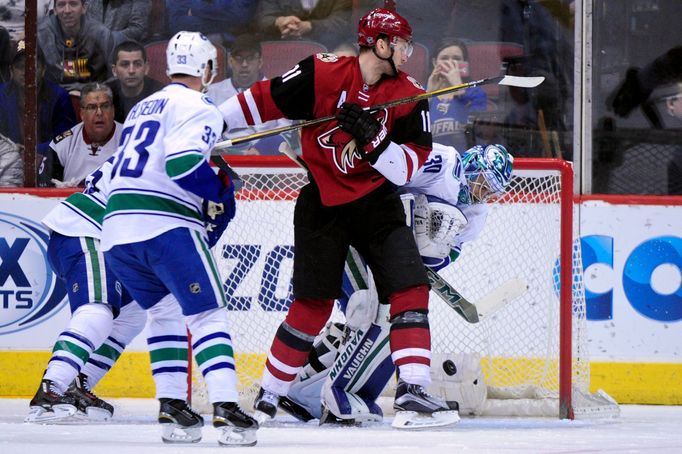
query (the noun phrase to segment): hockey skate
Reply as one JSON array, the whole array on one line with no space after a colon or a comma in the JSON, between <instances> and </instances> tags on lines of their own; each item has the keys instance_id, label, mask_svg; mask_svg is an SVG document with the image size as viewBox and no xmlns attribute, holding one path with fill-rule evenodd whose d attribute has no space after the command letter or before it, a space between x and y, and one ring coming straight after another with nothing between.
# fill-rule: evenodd
<instances>
[{"instance_id":1,"label":"hockey skate","mask_svg":"<svg viewBox=\"0 0 682 454\"><path fill-rule=\"evenodd\" d=\"M24 421L31 423L54 423L69 418L75 414L77 410L73 397L61 393L52 381L47 379L43 379L40 384L39 388L29 404L30 410L28 415Z\"/></svg>"},{"instance_id":2,"label":"hockey skate","mask_svg":"<svg viewBox=\"0 0 682 454\"><path fill-rule=\"evenodd\" d=\"M256 433L259 426L258 422L253 418L242 411L238 404L234 402L218 402L213 404L214 408L213 423L214 427L220 429L221 433L218 440L219 444L227 446L254 446L257 442Z\"/></svg>"},{"instance_id":3,"label":"hockey skate","mask_svg":"<svg viewBox=\"0 0 682 454\"><path fill-rule=\"evenodd\" d=\"M279 396L262 388L260 388L257 396L254 402L254 418L257 420L259 425L262 425L275 417L280 398Z\"/></svg>"},{"instance_id":4,"label":"hockey skate","mask_svg":"<svg viewBox=\"0 0 682 454\"><path fill-rule=\"evenodd\" d=\"M75 402L78 412L76 416L83 416L92 421L105 421L110 419L113 415L114 409L112 405L101 399L92 392L88 384L88 379L86 375L79 373L67 390L65 395L73 398Z\"/></svg>"},{"instance_id":5,"label":"hockey skate","mask_svg":"<svg viewBox=\"0 0 682 454\"><path fill-rule=\"evenodd\" d=\"M418 430L419 429L453 425L460 421L458 413L458 405L455 401L449 404L442 400L427 393L421 385L409 384L401 380L399 380L393 407L397 411L391 426L398 429Z\"/></svg>"},{"instance_id":6,"label":"hockey skate","mask_svg":"<svg viewBox=\"0 0 682 454\"><path fill-rule=\"evenodd\" d=\"M192 410L185 401L180 399L160 398L160 408L158 422L163 426L162 439L165 443L196 443L200 441L202 437L201 432L204 422L202 416Z\"/></svg>"}]
</instances>

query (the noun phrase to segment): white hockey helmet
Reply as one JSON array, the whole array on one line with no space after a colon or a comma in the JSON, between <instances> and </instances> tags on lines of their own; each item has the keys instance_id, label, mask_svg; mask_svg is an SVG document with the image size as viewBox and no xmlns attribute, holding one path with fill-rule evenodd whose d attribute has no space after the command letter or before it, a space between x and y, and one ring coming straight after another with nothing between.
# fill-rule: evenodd
<instances>
[{"instance_id":1,"label":"white hockey helmet","mask_svg":"<svg viewBox=\"0 0 682 454\"><path fill-rule=\"evenodd\" d=\"M211 83L218 73L218 68L217 53L216 49L206 36L198 32L179 31L169 40L166 52L167 62L167 75L182 74L201 78L203 87L207 87ZM206 79L205 69L207 66L211 68L210 79Z\"/></svg>"},{"instance_id":2,"label":"white hockey helmet","mask_svg":"<svg viewBox=\"0 0 682 454\"><path fill-rule=\"evenodd\" d=\"M472 203L482 202L488 199L502 195L511 181L513 168L513 156L509 154L505 147L499 144L493 144L485 147L477 145L465 152L462 159L465 177L469 185L469 192Z\"/></svg>"}]
</instances>

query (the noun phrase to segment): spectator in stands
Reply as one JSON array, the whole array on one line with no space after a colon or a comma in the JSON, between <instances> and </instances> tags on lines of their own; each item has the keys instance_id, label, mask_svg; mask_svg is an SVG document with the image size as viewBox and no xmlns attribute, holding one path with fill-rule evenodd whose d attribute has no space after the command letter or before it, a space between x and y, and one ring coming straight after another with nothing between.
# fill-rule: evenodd
<instances>
[{"instance_id":1,"label":"spectator in stands","mask_svg":"<svg viewBox=\"0 0 682 454\"><path fill-rule=\"evenodd\" d=\"M212 42L230 48L232 42L237 35L253 31L253 22L257 3L253 0L166 0L166 7L169 24L169 31L171 35L183 30L201 32L209 37Z\"/></svg>"},{"instance_id":2,"label":"spectator in stands","mask_svg":"<svg viewBox=\"0 0 682 454\"><path fill-rule=\"evenodd\" d=\"M7 29L12 39L16 42L24 37L24 10L25 8L24 1L8 0L4 1L0 1L0 21L2 22L2 26Z\"/></svg>"},{"instance_id":3,"label":"spectator in stands","mask_svg":"<svg viewBox=\"0 0 682 454\"><path fill-rule=\"evenodd\" d=\"M151 0L87 0L87 16L105 25L112 32L118 43L127 40L134 40L142 43L147 37L147 32L150 18L151 4Z\"/></svg>"},{"instance_id":4,"label":"spectator in stands","mask_svg":"<svg viewBox=\"0 0 682 454\"><path fill-rule=\"evenodd\" d=\"M146 52L142 45L134 41L125 41L117 46L114 51L114 62L112 66L112 71L115 78L107 83L112 90L115 109L115 120L123 124L130 109L138 102L155 92L163 88L163 84L147 76L149 69Z\"/></svg>"},{"instance_id":5,"label":"spectator in stands","mask_svg":"<svg viewBox=\"0 0 682 454\"><path fill-rule=\"evenodd\" d=\"M17 42L24 39L25 29L25 0L0 0L0 21L3 27L8 31L12 41ZM36 0L37 12L37 20L39 21L48 14L52 7L54 0Z\"/></svg>"},{"instance_id":6,"label":"spectator in stands","mask_svg":"<svg viewBox=\"0 0 682 454\"><path fill-rule=\"evenodd\" d=\"M43 50L46 61L46 77L58 83L68 90L76 92L87 82L96 81L104 81L108 78L109 70L108 62L116 42L111 31L103 25L85 15L86 8L84 0L55 0L54 7L55 14L44 18L38 26L38 41Z\"/></svg>"},{"instance_id":7,"label":"spectator in stands","mask_svg":"<svg viewBox=\"0 0 682 454\"><path fill-rule=\"evenodd\" d=\"M434 141L442 144L454 146L458 150L462 151L468 149L465 133L465 127L472 113L485 111L487 106L487 94L479 87L469 88L430 98L430 111L432 136ZM429 77L427 85L427 91L431 91L461 84L470 80L468 55L466 45L461 41L449 38L443 41L436 51L435 56L432 60L433 69Z\"/></svg>"},{"instance_id":8,"label":"spectator in stands","mask_svg":"<svg viewBox=\"0 0 682 454\"><path fill-rule=\"evenodd\" d=\"M258 29L264 34L265 39L275 40L282 39L305 39L322 43L329 49L334 49L338 43L349 40L348 29L351 16L352 1L346 0L259 0L256 17Z\"/></svg>"},{"instance_id":9,"label":"spectator in stands","mask_svg":"<svg viewBox=\"0 0 682 454\"><path fill-rule=\"evenodd\" d=\"M12 45L9 33L5 27L0 26L0 83L8 82L11 78L10 67L12 55Z\"/></svg>"},{"instance_id":10,"label":"spectator in stands","mask_svg":"<svg viewBox=\"0 0 682 454\"><path fill-rule=\"evenodd\" d=\"M37 150L39 154L45 155L51 140L57 135L69 129L77 123L75 113L68 93L58 85L44 78L44 58L40 48L38 48L37 57L38 64L36 78L38 86L38 128L37 132L38 145ZM23 131L24 101L24 94L25 48L24 41L20 40L17 44L15 52L11 62L11 81L0 85L0 133L18 145L23 147L24 139Z\"/></svg>"},{"instance_id":11,"label":"spectator in stands","mask_svg":"<svg viewBox=\"0 0 682 454\"><path fill-rule=\"evenodd\" d=\"M82 185L85 177L108 159L116 150L121 137L122 125L114 120L114 113L113 94L107 85L97 82L85 84L82 88L80 98L82 122L54 138L49 147L48 152L40 166L38 178L40 186L72 187Z\"/></svg>"},{"instance_id":12,"label":"spectator in stands","mask_svg":"<svg viewBox=\"0 0 682 454\"><path fill-rule=\"evenodd\" d=\"M232 77L210 85L208 89L208 95L216 105L220 105L229 98L238 94L249 88L257 81L266 79L262 72L263 61L260 43L251 35L240 35L234 41L228 60L232 73ZM245 143L240 146L232 147L230 151L237 154L254 155L272 155L277 154L279 145L286 140L280 135ZM268 130L290 124L288 120L274 120L255 127L228 129L223 135L224 139L246 136L261 131Z\"/></svg>"},{"instance_id":13,"label":"spectator in stands","mask_svg":"<svg viewBox=\"0 0 682 454\"><path fill-rule=\"evenodd\" d=\"M24 170L22 154L22 147L0 133L0 187L19 187L23 186L24 178Z\"/></svg>"}]
</instances>

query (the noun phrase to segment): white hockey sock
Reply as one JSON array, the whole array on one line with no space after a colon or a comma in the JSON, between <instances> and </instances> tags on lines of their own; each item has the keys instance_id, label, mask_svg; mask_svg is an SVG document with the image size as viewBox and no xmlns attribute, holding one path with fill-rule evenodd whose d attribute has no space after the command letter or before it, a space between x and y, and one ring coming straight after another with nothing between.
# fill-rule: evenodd
<instances>
[{"instance_id":1,"label":"white hockey sock","mask_svg":"<svg viewBox=\"0 0 682 454\"><path fill-rule=\"evenodd\" d=\"M156 387L156 398L187 399L188 338L180 307L175 298L169 294L151 308L149 310L149 336L147 340L149 349L152 373Z\"/></svg>"},{"instance_id":2,"label":"white hockey sock","mask_svg":"<svg viewBox=\"0 0 682 454\"><path fill-rule=\"evenodd\" d=\"M88 384L93 389L101 379L111 368L118 359L126 347L144 328L146 321L146 312L136 302L131 302L122 308L118 317L114 320L110 335L105 340L100 347L91 354L89 360L80 371L88 377Z\"/></svg>"},{"instance_id":3,"label":"white hockey sock","mask_svg":"<svg viewBox=\"0 0 682 454\"><path fill-rule=\"evenodd\" d=\"M207 385L210 402L238 402L238 393L236 387L237 379L232 341L228 331L227 312L224 308L216 308L202 313L186 317L187 323L192 334L192 348L194 357L205 380Z\"/></svg>"},{"instance_id":4,"label":"white hockey sock","mask_svg":"<svg viewBox=\"0 0 682 454\"><path fill-rule=\"evenodd\" d=\"M430 366L418 363L410 363L399 366L399 377L407 383L420 385L426 387L430 385L431 381L430 370Z\"/></svg>"},{"instance_id":5,"label":"white hockey sock","mask_svg":"<svg viewBox=\"0 0 682 454\"><path fill-rule=\"evenodd\" d=\"M92 303L79 307L73 314L65 331L60 334L54 346L52 356L49 362L44 378L53 381L61 391L65 391L84 365L95 348L100 346L111 330L113 318L111 310L106 304Z\"/></svg>"}]
</instances>

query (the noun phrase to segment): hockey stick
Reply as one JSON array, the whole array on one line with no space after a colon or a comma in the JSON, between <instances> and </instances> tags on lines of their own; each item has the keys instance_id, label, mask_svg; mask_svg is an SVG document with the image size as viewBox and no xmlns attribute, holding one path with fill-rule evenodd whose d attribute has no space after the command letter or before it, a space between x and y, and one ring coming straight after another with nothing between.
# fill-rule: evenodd
<instances>
[{"instance_id":1,"label":"hockey stick","mask_svg":"<svg viewBox=\"0 0 682 454\"><path fill-rule=\"evenodd\" d=\"M497 76L478 80L447 87L392 101L367 108L370 112L374 112L404 104L411 103L476 86L496 83L500 85L510 86L522 88L534 88L543 82L545 78L541 76L533 77L511 76ZM317 119L305 121L295 124L255 133L241 137L222 141L216 144L214 151L226 149L236 145L255 140L276 135L285 132L315 125L334 120L336 117L333 115Z\"/></svg>"},{"instance_id":2,"label":"hockey stick","mask_svg":"<svg viewBox=\"0 0 682 454\"><path fill-rule=\"evenodd\" d=\"M494 289L477 301L475 305L480 319L484 319L492 315L500 309L526 293L528 289L528 284L522 278L513 278Z\"/></svg>"},{"instance_id":3,"label":"hockey stick","mask_svg":"<svg viewBox=\"0 0 682 454\"><path fill-rule=\"evenodd\" d=\"M240 190L243 186L244 182L238 174L228 164L222 157L221 155L217 154L215 155L211 155L211 161L220 169L227 173L232 181L234 185L235 192Z\"/></svg>"},{"instance_id":4,"label":"hockey stick","mask_svg":"<svg viewBox=\"0 0 682 454\"><path fill-rule=\"evenodd\" d=\"M469 323L477 323L481 320L489 317L503 307L527 292L528 286L524 280L519 278L512 279L504 283L487 294L474 304L470 302L433 270L427 267L427 272L432 289L441 299L453 309Z\"/></svg>"},{"instance_id":5,"label":"hockey stick","mask_svg":"<svg viewBox=\"0 0 682 454\"><path fill-rule=\"evenodd\" d=\"M440 275L430 268L426 267L427 273L432 290L449 306L454 310L469 323L479 323L479 316L476 306L463 297L459 292L443 279Z\"/></svg>"}]
</instances>

